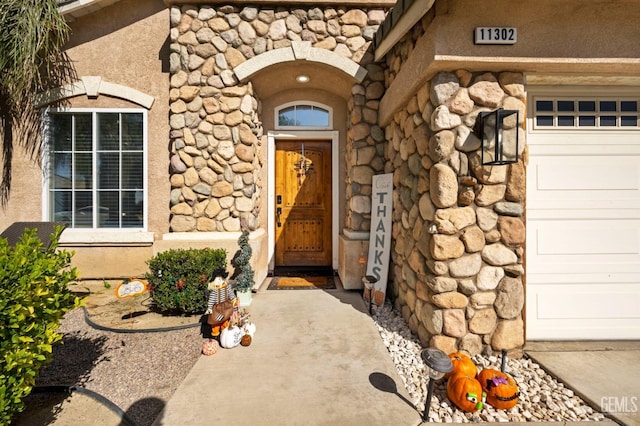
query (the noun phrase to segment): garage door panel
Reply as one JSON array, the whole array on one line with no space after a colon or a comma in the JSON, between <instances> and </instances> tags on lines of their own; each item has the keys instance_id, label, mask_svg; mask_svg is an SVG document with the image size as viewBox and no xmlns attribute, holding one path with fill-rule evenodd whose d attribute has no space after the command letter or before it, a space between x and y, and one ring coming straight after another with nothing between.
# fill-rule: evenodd
<instances>
[{"instance_id":1,"label":"garage door panel","mask_svg":"<svg viewBox=\"0 0 640 426\"><path fill-rule=\"evenodd\" d=\"M628 271L613 272L607 271L588 271L589 264L584 264L579 272L572 271L568 272L558 267L558 271L553 271L554 268L544 268L550 271L546 274L536 274L528 278L527 284L528 288L534 289L543 286L551 287L560 285L571 284L581 284L588 285L592 284L603 285L611 285L609 284L636 286L637 282L638 268L634 265L628 265Z\"/></svg>"},{"instance_id":2,"label":"garage door panel","mask_svg":"<svg viewBox=\"0 0 640 426\"><path fill-rule=\"evenodd\" d=\"M587 259L579 259L573 258L566 256L564 261L560 259L547 262L543 259L538 259L538 266L532 262L527 262L527 268L541 267L548 274L564 274L587 273L591 274L604 273L611 275L629 273L636 274L635 280L637 281L640 273L640 269L636 263L632 262L618 262L615 266L615 271L610 267L611 263L607 263L602 257L594 257L590 263ZM527 274L527 277L532 276L535 274ZM538 281L534 279L533 282Z\"/></svg>"},{"instance_id":3,"label":"garage door panel","mask_svg":"<svg viewBox=\"0 0 640 426\"><path fill-rule=\"evenodd\" d=\"M603 285L596 285L592 284L587 286L583 285L567 285L563 291L539 291L537 295L537 304L536 308L538 319L610 319L633 318L640 319L640 293L631 286L626 286L617 284ZM616 288L615 292L611 288Z\"/></svg>"},{"instance_id":4,"label":"garage door panel","mask_svg":"<svg viewBox=\"0 0 640 426\"><path fill-rule=\"evenodd\" d=\"M610 196L605 191L638 191L640 187L638 179L640 175L640 163L635 159L624 156L588 157L570 156L546 158L544 162L536 164L536 189L539 194L544 196L547 191L557 192L562 191L583 191L587 193L594 192L597 196L606 197Z\"/></svg>"},{"instance_id":5,"label":"garage door panel","mask_svg":"<svg viewBox=\"0 0 640 426\"><path fill-rule=\"evenodd\" d=\"M527 327L527 340L610 340L614 339L623 340L637 340L637 331L640 326L640 321L627 319L614 320L601 320L588 322L584 320L571 320L567 319L559 320L555 319L549 320L539 320L535 328Z\"/></svg>"},{"instance_id":6,"label":"garage door panel","mask_svg":"<svg viewBox=\"0 0 640 426\"><path fill-rule=\"evenodd\" d=\"M547 274L575 274L604 272L609 275L621 273L633 273L635 282L640 274L640 220L576 220L572 221L564 220L549 221L541 220L529 220L527 226L527 266L529 283L549 278Z\"/></svg>"},{"instance_id":7,"label":"garage door panel","mask_svg":"<svg viewBox=\"0 0 640 426\"><path fill-rule=\"evenodd\" d=\"M595 202L589 204L583 203L583 208L578 210L573 210L564 208L560 209L548 208L527 211L527 219L531 221L540 220L605 220L609 219L626 220L636 220L640 215L640 209L620 207L618 202L614 200L605 203L601 201ZM602 208L603 204L609 206L608 211ZM546 205L546 203L540 203L540 205ZM551 205L551 201L547 204Z\"/></svg>"},{"instance_id":8,"label":"garage door panel","mask_svg":"<svg viewBox=\"0 0 640 426\"><path fill-rule=\"evenodd\" d=\"M567 156L557 157L543 156L532 160L528 166L528 203L534 211L552 209L562 215L562 210L600 210L604 214L611 209L640 209L640 156L571 157ZM635 211L636 217L640 217Z\"/></svg>"},{"instance_id":9,"label":"garage door panel","mask_svg":"<svg viewBox=\"0 0 640 426\"><path fill-rule=\"evenodd\" d=\"M602 285L562 285L563 290L558 292L558 286L535 287L528 290L527 308L527 323L534 322L536 327L527 327L527 338L534 339L637 339L637 331L640 327L640 293L635 286L610 284Z\"/></svg>"},{"instance_id":10,"label":"garage door panel","mask_svg":"<svg viewBox=\"0 0 640 426\"><path fill-rule=\"evenodd\" d=\"M534 237L535 251L537 255L602 255L606 256L615 255L631 255L635 257L629 261L640 261L640 220L629 221L609 220L577 220L573 221L545 221L537 224Z\"/></svg>"}]
</instances>

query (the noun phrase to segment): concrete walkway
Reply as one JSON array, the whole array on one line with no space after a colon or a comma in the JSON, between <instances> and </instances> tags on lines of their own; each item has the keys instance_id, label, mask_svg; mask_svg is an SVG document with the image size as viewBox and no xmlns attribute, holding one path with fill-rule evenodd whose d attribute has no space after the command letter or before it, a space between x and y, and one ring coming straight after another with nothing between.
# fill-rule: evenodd
<instances>
[{"instance_id":1,"label":"concrete walkway","mask_svg":"<svg viewBox=\"0 0 640 426\"><path fill-rule=\"evenodd\" d=\"M404 387L359 293L340 290L266 290L264 284L249 308L252 322L258 327L251 346L221 350L213 356L201 357L153 425L158 426L227 424L232 425L386 425L411 426L421 424L421 417L409 400ZM640 425L640 342L590 343L586 342L534 343L527 344L526 352L547 370L597 409L606 412L610 419L597 425ZM524 423L529 426L547 424L555 426L575 425L580 426L586 423L557 422L553 423Z\"/></svg>"},{"instance_id":2,"label":"concrete walkway","mask_svg":"<svg viewBox=\"0 0 640 426\"><path fill-rule=\"evenodd\" d=\"M409 401L400 377L358 292L311 290L278 290L262 291L254 297L250 308L251 320L258 327L251 346L221 350L213 356L201 356L154 424L159 425L290 425L417 425L421 423L420 416Z\"/></svg>"}]
</instances>

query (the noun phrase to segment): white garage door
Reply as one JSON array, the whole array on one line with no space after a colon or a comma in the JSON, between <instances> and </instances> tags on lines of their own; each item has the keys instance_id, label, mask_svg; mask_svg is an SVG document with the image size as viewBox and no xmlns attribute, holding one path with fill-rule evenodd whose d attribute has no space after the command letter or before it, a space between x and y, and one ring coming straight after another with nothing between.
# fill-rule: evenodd
<instances>
[{"instance_id":1,"label":"white garage door","mask_svg":"<svg viewBox=\"0 0 640 426\"><path fill-rule=\"evenodd\" d=\"M639 125L640 91L621 90L617 95L610 91L583 90L592 96L559 96L557 91L540 89L530 93L529 104L532 111L528 127L529 163L527 169L527 300L526 309L527 339L640 339L640 129Z\"/></svg>"}]
</instances>

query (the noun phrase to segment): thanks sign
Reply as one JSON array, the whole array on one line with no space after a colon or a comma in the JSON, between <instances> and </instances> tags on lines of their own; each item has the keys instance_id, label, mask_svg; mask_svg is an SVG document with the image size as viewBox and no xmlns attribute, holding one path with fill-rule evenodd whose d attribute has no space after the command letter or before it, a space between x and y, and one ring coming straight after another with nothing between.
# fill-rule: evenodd
<instances>
[{"instance_id":1,"label":"thanks sign","mask_svg":"<svg viewBox=\"0 0 640 426\"><path fill-rule=\"evenodd\" d=\"M391 247L391 229L393 189L393 174L373 175L372 188L372 200L371 223L367 268L367 274L376 277L377 281L375 284L373 302L377 305L383 305L385 297L388 277L390 253Z\"/></svg>"}]
</instances>

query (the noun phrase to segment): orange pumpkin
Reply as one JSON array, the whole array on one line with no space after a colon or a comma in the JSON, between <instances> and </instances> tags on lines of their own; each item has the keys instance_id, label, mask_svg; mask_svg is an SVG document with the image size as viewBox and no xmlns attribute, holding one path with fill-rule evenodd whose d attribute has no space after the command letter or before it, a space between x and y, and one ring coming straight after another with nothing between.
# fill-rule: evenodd
<instances>
[{"instance_id":1,"label":"orange pumpkin","mask_svg":"<svg viewBox=\"0 0 640 426\"><path fill-rule=\"evenodd\" d=\"M509 409L513 407L518 403L519 397L519 392L517 384L511 376L498 370L492 369L483 369L478 375L478 380L487 396L487 402L496 409Z\"/></svg>"},{"instance_id":2,"label":"orange pumpkin","mask_svg":"<svg viewBox=\"0 0 640 426\"><path fill-rule=\"evenodd\" d=\"M447 384L447 395L451 402L463 411L470 412L474 412L482 409L483 407L485 395L479 382L473 377L466 374L458 374L449 378Z\"/></svg>"},{"instance_id":3,"label":"orange pumpkin","mask_svg":"<svg viewBox=\"0 0 640 426\"><path fill-rule=\"evenodd\" d=\"M451 377L457 374L465 374L470 376L475 377L478 371L476 366L473 362L470 357L463 353L457 352L449 355L453 365L452 371L446 374L445 378Z\"/></svg>"}]
</instances>

